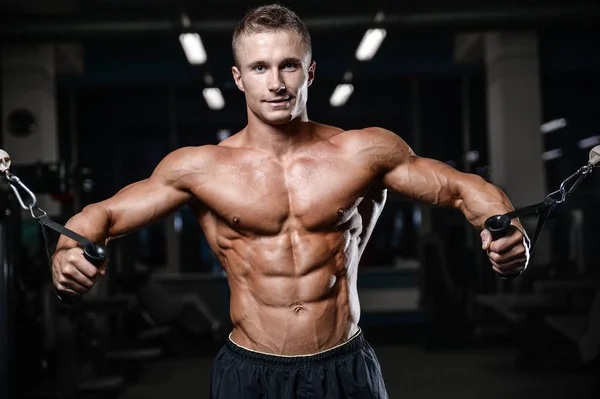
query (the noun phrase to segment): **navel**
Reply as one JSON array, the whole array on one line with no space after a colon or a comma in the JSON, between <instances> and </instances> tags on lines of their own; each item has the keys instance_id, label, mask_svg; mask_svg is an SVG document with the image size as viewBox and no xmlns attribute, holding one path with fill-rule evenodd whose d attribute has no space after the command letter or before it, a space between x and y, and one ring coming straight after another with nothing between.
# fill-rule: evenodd
<instances>
[{"instance_id":1,"label":"navel","mask_svg":"<svg viewBox=\"0 0 600 399\"><path fill-rule=\"evenodd\" d=\"M302 306L299 305L295 306L293 310L295 314L299 315L305 312L305 308Z\"/></svg>"},{"instance_id":2,"label":"navel","mask_svg":"<svg viewBox=\"0 0 600 399\"><path fill-rule=\"evenodd\" d=\"M234 216L232 220L235 225L236 223L236 225L240 223L240 218L238 216Z\"/></svg>"}]
</instances>

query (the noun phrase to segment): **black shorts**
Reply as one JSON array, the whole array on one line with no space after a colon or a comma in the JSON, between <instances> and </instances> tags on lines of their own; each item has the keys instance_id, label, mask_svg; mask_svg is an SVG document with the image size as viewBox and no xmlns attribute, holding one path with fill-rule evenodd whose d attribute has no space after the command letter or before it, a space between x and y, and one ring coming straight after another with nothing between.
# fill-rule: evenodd
<instances>
[{"instance_id":1,"label":"black shorts","mask_svg":"<svg viewBox=\"0 0 600 399\"><path fill-rule=\"evenodd\" d=\"M317 354L304 356L278 356L252 351L239 346L229 339L216 356L211 385L211 398L216 399L276 399L325 398L330 399L341 398L380 399L388 397L382 376L379 362L374 351L364 338L363 333L359 332L345 343L337 347Z\"/></svg>"}]
</instances>

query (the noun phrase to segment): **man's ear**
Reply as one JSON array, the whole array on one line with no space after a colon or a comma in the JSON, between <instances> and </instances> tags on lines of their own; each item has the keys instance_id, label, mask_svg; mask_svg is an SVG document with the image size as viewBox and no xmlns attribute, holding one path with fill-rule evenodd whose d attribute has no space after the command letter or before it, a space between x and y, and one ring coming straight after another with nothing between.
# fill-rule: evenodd
<instances>
[{"instance_id":1,"label":"man's ear","mask_svg":"<svg viewBox=\"0 0 600 399\"><path fill-rule=\"evenodd\" d=\"M241 77L241 73L237 66L233 66L231 70L232 70L232 74L234 81L236 85L240 91L244 92L244 88L243 83Z\"/></svg>"},{"instance_id":2,"label":"man's ear","mask_svg":"<svg viewBox=\"0 0 600 399\"><path fill-rule=\"evenodd\" d=\"M312 83L314 79L315 75L316 62L314 61L312 61L310 67L309 65L308 74L308 85L309 87Z\"/></svg>"}]
</instances>

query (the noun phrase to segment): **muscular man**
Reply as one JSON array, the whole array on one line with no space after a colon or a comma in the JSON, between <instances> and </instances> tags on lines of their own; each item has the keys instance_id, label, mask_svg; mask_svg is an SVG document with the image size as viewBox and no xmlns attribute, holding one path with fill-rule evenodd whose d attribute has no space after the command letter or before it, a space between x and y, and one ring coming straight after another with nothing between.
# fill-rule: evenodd
<instances>
[{"instance_id":1,"label":"muscular man","mask_svg":"<svg viewBox=\"0 0 600 399\"><path fill-rule=\"evenodd\" d=\"M149 178L128 186L109 199L89 206L69 220L67 226L98 243L105 243L167 215L185 204L191 205L211 247L227 273L231 299L230 314L234 327L229 340L216 357L210 394L215 398L387 398L378 360L359 328L360 306L357 291L357 265L385 201L388 188L411 199L460 210L475 228L481 229L487 217L512 211L512 206L501 190L475 175L464 174L440 162L416 156L399 136L382 128L344 130L310 121L306 109L308 90L315 76L315 63L311 57L311 41L305 25L293 12L277 4L251 10L240 22L233 34L234 65L231 70L237 87L246 95L248 126L220 144L177 149L162 160ZM53 259L53 279L58 291L78 296L88 291L105 269L98 270L85 260L76 243L62 236ZM488 253L493 269L499 274L521 272L528 263L528 249L516 221L511 234L493 242L488 231L481 231L482 249Z\"/></svg>"}]
</instances>

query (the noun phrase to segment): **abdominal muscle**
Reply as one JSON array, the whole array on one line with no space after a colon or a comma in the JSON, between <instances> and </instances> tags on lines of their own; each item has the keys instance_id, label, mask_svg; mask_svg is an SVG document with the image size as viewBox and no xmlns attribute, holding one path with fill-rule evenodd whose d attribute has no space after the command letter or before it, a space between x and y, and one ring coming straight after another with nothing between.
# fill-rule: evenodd
<instances>
[{"instance_id":1,"label":"abdominal muscle","mask_svg":"<svg viewBox=\"0 0 600 399\"><path fill-rule=\"evenodd\" d=\"M251 238L241 237L229 241L228 249L221 249L221 257L227 273L230 289L231 318L234 326L231 338L234 343L255 351L286 356L315 354L343 343L358 331L359 308L356 287L356 268L353 253L355 239L350 238L347 232L330 232L300 235L289 233L274 237Z\"/></svg>"}]
</instances>

